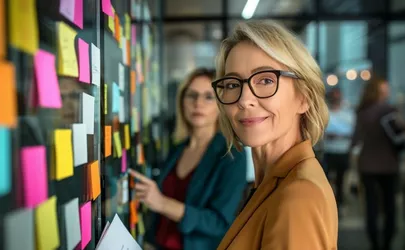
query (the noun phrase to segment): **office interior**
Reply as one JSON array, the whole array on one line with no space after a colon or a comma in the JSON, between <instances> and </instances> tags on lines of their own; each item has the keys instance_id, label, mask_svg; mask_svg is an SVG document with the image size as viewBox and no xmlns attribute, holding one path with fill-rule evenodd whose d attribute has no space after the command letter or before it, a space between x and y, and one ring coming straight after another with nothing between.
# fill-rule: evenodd
<instances>
[{"instance_id":1,"label":"office interior","mask_svg":"<svg viewBox=\"0 0 405 250\"><path fill-rule=\"evenodd\" d=\"M357 106L365 84L374 74L387 79L391 90L390 101L405 117L405 0L159 0L0 0L0 75L2 83L0 94L1 113L0 120L0 249L6 249L8 242L26 238L28 249L34 249L37 243L51 244L52 249L70 249L71 243L67 240L68 230L66 225L71 217L87 218L89 227L80 249L95 249L105 226L117 214L141 246L148 227L147 217L148 209L133 198L134 180L128 176L127 169L136 169L151 178L157 178L163 162L174 144L172 137L176 114L176 89L190 71L198 67L214 68L215 57L223 40L238 22L251 19L270 19L278 21L290 29L301 39L320 66L327 91L338 87L341 91L345 105L353 108ZM360 185L354 173L349 171L345 186L345 201L339 226L339 249L358 250L369 249L365 231L364 200L360 192L351 192L352 185ZM393 249L405 249L405 224L404 183L400 186L397 196L398 214L398 230ZM324 144L314 146L318 157L322 161ZM405 158L401 162L401 184L405 175ZM52 235L43 235L36 233L42 228L50 231ZM43 243L46 237L56 239L51 242ZM35 173L45 173L45 179ZM37 221L47 221L44 226ZM37 195L28 196L31 191Z\"/></svg>"}]
</instances>

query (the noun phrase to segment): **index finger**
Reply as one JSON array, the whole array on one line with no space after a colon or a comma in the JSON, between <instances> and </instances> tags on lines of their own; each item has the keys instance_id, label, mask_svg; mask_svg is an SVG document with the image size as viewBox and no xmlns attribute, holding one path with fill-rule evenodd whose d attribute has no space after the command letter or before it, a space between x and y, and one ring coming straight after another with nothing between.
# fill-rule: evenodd
<instances>
[{"instance_id":1,"label":"index finger","mask_svg":"<svg viewBox=\"0 0 405 250\"><path fill-rule=\"evenodd\" d=\"M130 169L129 170L129 174L135 178L139 179L140 181L148 184L152 183L152 180L137 171Z\"/></svg>"}]
</instances>

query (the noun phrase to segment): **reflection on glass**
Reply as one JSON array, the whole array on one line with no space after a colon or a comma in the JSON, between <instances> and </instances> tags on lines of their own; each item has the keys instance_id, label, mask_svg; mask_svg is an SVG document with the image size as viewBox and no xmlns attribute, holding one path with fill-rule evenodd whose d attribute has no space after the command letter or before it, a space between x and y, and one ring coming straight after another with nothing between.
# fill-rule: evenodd
<instances>
[{"instance_id":1,"label":"reflection on glass","mask_svg":"<svg viewBox=\"0 0 405 250\"><path fill-rule=\"evenodd\" d=\"M71 78L59 78L60 85L60 89L62 98L62 107L60 110L61 125L68 125L80 122L80 96L83 91L84 93L84 86L76 81L75 79Z\"/></svg>"}]
</instances>

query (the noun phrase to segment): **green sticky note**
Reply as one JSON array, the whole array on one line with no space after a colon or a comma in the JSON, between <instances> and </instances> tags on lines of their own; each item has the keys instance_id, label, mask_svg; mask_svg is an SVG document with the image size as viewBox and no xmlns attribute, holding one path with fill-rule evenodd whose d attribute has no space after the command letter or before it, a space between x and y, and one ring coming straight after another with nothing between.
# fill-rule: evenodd
<instances>
[{"instance_id":1,"label":"green sticky note","mask_svg":"<svg viewBox=\"0 0 405 250\"><path fill-rule=\"evenodd\" d=\"M2 196L10 192L11 188L11 141L10 130L6 128L2 127L0 127L0 180L0 196Z\"/></svg>"}]
</instances>

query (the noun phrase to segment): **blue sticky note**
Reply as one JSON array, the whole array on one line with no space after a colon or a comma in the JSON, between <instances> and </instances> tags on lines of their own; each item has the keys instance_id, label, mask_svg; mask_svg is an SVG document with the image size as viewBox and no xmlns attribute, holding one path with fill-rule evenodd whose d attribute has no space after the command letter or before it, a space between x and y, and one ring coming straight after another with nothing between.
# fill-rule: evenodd
<instances>
[{"instance_id":1,"label":"blue sticky note","mask_svg":"<svg viewBox=\"0 0 405 250\"><path fill-rule=\"evenodd\" d=\"M0 196L2 196L10 192L11 188L11 150L10 131L9 129L2 127L0 127Z\"/></svg>"},{"instance_id":2,"label":"blue sticky note","mask_svg":"<svg viewBox=\"0 0 405 250\"><path fill-rule=\"evenodd\" d=\"M113 88L112 105L112 112L114 113L118 113L120 109L120 89L118 85L114 82L113 83Z\"/></svg>"}]
</instances>

